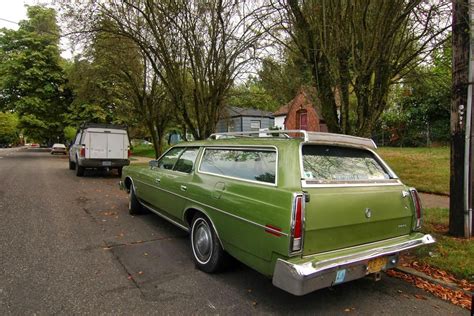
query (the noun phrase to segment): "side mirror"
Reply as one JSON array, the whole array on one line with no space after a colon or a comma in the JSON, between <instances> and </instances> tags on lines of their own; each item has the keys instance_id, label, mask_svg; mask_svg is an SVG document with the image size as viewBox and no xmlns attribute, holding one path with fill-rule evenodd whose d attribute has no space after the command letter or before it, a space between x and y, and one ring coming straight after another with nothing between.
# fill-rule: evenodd
<instances>
[{"instance_id":1,"label":"side mirror","mask_svg":"<svg viewBox=\"0 0 474 316\"><path fill-rule=\"evenodd\" d=\"M152 168L157 168L158 166L158 160L152 160L150 161L149 162L149 166Z\"/></svg>"}]
</instances>

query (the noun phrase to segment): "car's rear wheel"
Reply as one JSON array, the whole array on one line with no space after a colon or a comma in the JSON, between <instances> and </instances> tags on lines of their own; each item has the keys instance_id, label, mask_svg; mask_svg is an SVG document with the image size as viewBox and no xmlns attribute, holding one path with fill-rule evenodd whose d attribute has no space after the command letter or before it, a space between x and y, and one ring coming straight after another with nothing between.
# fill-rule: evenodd
<instances>
[{"instance_id":1,"label":"car's rear wheel","mask_svg":"<svg viewBox=\"0 0 474 316\"><path fill-rule=\"evenodd\" d=\"M223 267L226 255L210 222L206 217L199 213L194 216L192 223L191 236L190 235L193 254L193 258L197 267L201 270L210 273L217 272Z\"/></svg>"},{"instance_id":2,"label":"car's rear wheel","mask_svg":"<svg viewBox=\"0 0 474 316\"><path fill-rule=\"evenodd\" d=\"M75 163L73 161L69 160L69 168L70 170L74 170L75 168Z\"/></svg>"},{"instance_id":3,"label":"car's rear wheel","mask_svg":"<svg viewBox=\"0 0 474 316\"><path fill-rule=\"evenodd\" d=\"M81 177L84 175L84 170L85 168L81 166L76 162L75 165L75 170L76 176Z\"/></svg>"},{"instance_id":4,"label":"car's rear wheel","mask_svg":"<svg viewBox=\"0 0 474 316\"><path fill-rule=\"evenodd\" d=\"M143 212L143 207L138 200L135 194L135 190L133 184L132 184L129 191L129 201L128 206L129 214L131 215L135 215L142 214Z\"/></svg>"}]
</instances>

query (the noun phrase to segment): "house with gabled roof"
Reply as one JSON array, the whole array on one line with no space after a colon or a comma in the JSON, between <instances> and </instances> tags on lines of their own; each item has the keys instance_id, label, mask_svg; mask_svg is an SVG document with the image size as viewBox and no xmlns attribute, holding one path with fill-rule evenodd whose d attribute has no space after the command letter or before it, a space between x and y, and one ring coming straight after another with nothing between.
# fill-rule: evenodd
<instances>
[{"instance_id":1,"label":"house with gabled roof","mask_svg":"<svg viewBox=\"0 0 474 316\"><path fill-rule=\"evenodd\" d=\"M318 103L311 88L305 87L301 87L294 99L281 107L273 113L275 120L275 127L288 130L302 130L322 132L327 132L328 130L327 125L323 117Z\"/></svg>"}]
</instances>

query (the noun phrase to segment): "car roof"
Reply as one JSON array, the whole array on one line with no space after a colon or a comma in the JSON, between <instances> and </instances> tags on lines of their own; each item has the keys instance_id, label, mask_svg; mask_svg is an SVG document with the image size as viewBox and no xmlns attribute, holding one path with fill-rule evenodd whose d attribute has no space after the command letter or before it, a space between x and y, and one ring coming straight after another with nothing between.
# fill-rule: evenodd
<instances>
[{"instance_id":1,"label":"car roof","mask_svg":"<svg viewBox=\"0 0 474 316\"><path fill-rule=\"evenodd\" d=\"M341 134L317 132L311 132L295 130L289 130L287 131L267 131L245 132L236 132L212 134L211 137L205 140L190 142L180 143L175 146L265 146L285 146L296 143L315 144L362 148L367 149L376 149L377 147L371 139ZM270 134L277 136L267 136ZM290 137L290 135L295 137Z\"/></svg>"}]
</instances>

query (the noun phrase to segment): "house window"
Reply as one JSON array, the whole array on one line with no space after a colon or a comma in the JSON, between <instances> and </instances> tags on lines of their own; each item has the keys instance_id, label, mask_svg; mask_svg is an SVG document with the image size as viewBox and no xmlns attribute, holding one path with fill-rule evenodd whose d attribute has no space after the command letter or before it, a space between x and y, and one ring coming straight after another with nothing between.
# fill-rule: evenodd
<instances>
[{"instance_id":1,"label":"house window","mask_svg":"<svg viewBox=\"0 0 474 316\"><path fill-rule=\"evenodd\" d=\"M259 120L254 120L250 121L250 127L252 131L258 131L261 127L261 121Z\"/></svg>"},{"instance_id":2,"label":"house window","mask_svg":"<svg viewBox=\"0 0 474 316\"><path fill-rule=\"evenodd\" d=\"M229 121L227 123L227 132L231 132L235 131L235 125L233 120Z\"/></svg>"},{"instance_id":3,"label":"house window","mask_svg":"<svg viewBox=\"0 0 474 316\"><path fill-rule=\"evenodd\" d=\"M297 112L297 129L303 130L307 130L308 129L307 120L307 112L306 110L302 110Z\"/></svg>"}]
</instances>

